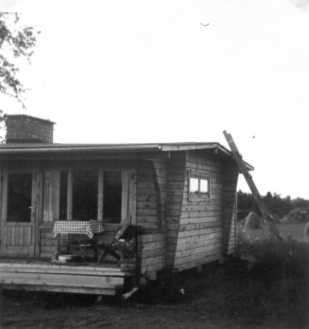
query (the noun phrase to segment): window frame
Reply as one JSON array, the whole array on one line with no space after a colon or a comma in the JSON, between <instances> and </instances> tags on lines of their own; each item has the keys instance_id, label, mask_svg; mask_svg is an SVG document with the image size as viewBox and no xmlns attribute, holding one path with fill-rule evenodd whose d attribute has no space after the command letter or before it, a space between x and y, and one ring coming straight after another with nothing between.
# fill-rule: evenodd
<instances>
[{"instance_id":1,"label":"window frame","mask_svg":"<svg viewBox=\"0 0 309 329\"><path fill-rule=\"evenodd\" d=\"M210 201L211 183L211 178L208 176L196 171L189 170L188 173L188 200L192 202L194 201L203 202L208 202ZM192 192L191 191L191 179L197 179L198 181L198 193ZM201 192L201 181L203 180L207 181L207 192L205 193Z\"/></svg>"},{"instance_id":2,"label":"window frame","mask_svg":"<svg viewBox=\"0 0 309 329\"><path fill-rule=\"evenodd\" d=\"M81 220L78 218L74 218L73 213L73 186L74 182L73 177L74 173L80 171L94 171L97 175L97 218L91 218L111 225L115 225L119 226L124 220L124 216L126 216L131 220L131 208L132 206L130 198L131 190L130 185L131 187L132 181L130 184L132 169L122 168L113 169L100 167L91 169L85 168L79 168L71 167L59 168L52 170L59 171L59 179L62 171L67 172L66 179L65 183L67 187L66 196L66 218L59 219L52 218L52 216L44 218L43 219L44 222L56 220ZM121 193L121 203L120 207L121 215L119 222L108 221L103 217L104 209L104 191L105 185L104 180L105 172L114 172L116 171L121 173L121 180L125 174L127 177L126 185L122 187L123 189ZM58 213L60 210L60 199L57 203L59 208ZM60 190L57 197L60 198ZM60 187L60 180L59 182L59 189ZM135 207L134 206L132 209L133 211ZM44 210L46 205L44 204ZM122 179L122 184L124 181Z\"/></svg>"},{"instance_id":3,"label":"window frame","mask_svg":"<svg viewBox=\"0 0 309 329\"><path fill-rule=\"evenodd\" d=\"M105 188L104 179L104 173L110 171L117 171L121 173L124 171L120 169L111 169L99 168L92 170L97 172L97 218L90 218L97 220L101 222L106 222L106 220L103 216L104 212L104 192ZM68 178L67 201L67 220L76 220L73 215L73 186L74 184L73 175L76 171L76 169L69 168L68 173ZM119 222L112 222L111 224L119 225L122 220L121 216ZM91 170L85 169L79 169L79 171L89 171ZM122 200L121 202L120 209L122 205Z\"/></svg>"}]
</instances>

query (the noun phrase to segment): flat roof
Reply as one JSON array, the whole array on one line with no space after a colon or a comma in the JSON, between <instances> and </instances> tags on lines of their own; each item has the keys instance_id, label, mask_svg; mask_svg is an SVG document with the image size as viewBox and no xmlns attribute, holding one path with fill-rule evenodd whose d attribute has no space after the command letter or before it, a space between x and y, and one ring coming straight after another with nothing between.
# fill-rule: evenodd
<instances>
[{"instance_id":1,"label":"flat roof","mask_svg":"<svg viewBox=\"0 0 309 329\"><path fill-rule=\"evenodd\" d=\"M6 153L4 154L19 152L19 153L38 152L42 152L47 151L52 152L75 151L138 151L167 151L165 152L172 151L190 150L199 149L206 149L219 148L226 152L230 155L232 153L224 147L217 143L190 143L144 143L122 144L68 144L46 143L9 143L0 145L0 153Z\"/></svg>"},{"instance_id":2,"label":"flat roof","mask_svg":"<svg viewBox=\"0 0 309 329\"><path fill-rule=\"evenodd\" d=\"M52 144L44 143L16 143L0 144L0 154L34 154L41 153L56 154L76 152L151 152L156 151L167 152L178 151L197 150L216 149L224 153L228 156L233 157L232 153L226 148L220 144L215 142L183 142L179 143L144 143L122 144L64 144L50 143ZM249 170L255 169L250 165L246 163Z\"/></svg>"}]
</instances>

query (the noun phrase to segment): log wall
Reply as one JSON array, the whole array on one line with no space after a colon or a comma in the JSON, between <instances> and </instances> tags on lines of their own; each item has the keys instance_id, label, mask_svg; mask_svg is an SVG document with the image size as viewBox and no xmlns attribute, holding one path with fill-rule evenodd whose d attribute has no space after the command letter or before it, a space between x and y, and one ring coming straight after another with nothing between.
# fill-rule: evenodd
<instances>
[{"instance_id":1,"label":"log wall","mask_svg":"<svg viewBox=\"0 0 309 329\"><path fill-rule=\"evenodd\" d=\"M150 271L157 271L166 267L182 270L200 265L207 262L218 259L224 254L229 254L235 251L236 237L236 219L235 196L238 174L238 168L234 161L228 159L224 160L213 152L201 151L183 151L171 152L170 158L155 158L142 161L137 165L136 196L136 225L141 225L143 229L139 253L141 260L141 269L143 273ZM189 200L189 171L193 171L197 174L210 179L210 195L208 201L194 200ZM49 258L54 256L57 246L57 239L52 236L52 222L40 226L38 234L39 238L36 255ZM112 227L104 233L104 239L112 237L116 229Z\"/></svg>"},{"instance_id":2,"label":"log wall","mask_svg":"<svg viewBox=\"0 0 309 329\"><path fill-rule=\"evenodd\" d=\"M166 188L167 166L165 159L148 160L147 163L137 169L137 192L136 190L137 225L142 226L144 233L156 233L158 230L162 232L165 228L166 224L165 212L166 204Z\"/></svg>"},{"instance_id":3,"label":"log wall","mask_svg":"<svg viewBox=\"0 0 309 329\"><path fill-rule=\"evenodd\" d=\"M173 268L174 266L176 248L178 243L179 225L180 225L179 220L181 215L183 202L184 192L184 188L186 176L186 166L187 152L173 152L171 155L168 168L167 179L167 200L166 217L167 227L166 231L167 237L167 260L166 258L168 268Z\"/></svg>"},{"instance_id":4,"label":"log wall","mask_svg":"<svg viewBox=\"0 0 309 329\"><path fill-rule=\"evenodd\" d=\"M46 224L40 226L39 231L39 257L46 258L52 258L54 257L56 252L57 252L57 238L53 236L52 232L54 224L54 222L50 222L48 223L44 223Z\"/></svg>"},{"instance_id":5,"label":"log wall","mask_svg":"<svg viewBox=\"0 0 309 329\"><path fill-rule=\"evenodd\" d=\"M140 261L140 267L142 275L147 274L161 270L166 267L166 237L164 233L157 233L153 234L148 234L139 236L138 250L138 254Z\"/></svg>"},{"instance_id":6,"label":"log wall","mask_svg":"<svg viewBox=\"0 0 309 329\"><path fill-rule=\"evenodd\" d=\"M181 213L179 223L177 245L175 250L174 267L180 271L188 268L195 267L213 260L219 259L222 255L222 186L221 164L219 158L214 155L206 153L205 151L192 151L188 154L185 166L185 178L182 196ZM206 178L210 179L210 190L208 199L199 199L189 200L189 173L191 172L202 178Z\"/></svg>"}]
</instances>

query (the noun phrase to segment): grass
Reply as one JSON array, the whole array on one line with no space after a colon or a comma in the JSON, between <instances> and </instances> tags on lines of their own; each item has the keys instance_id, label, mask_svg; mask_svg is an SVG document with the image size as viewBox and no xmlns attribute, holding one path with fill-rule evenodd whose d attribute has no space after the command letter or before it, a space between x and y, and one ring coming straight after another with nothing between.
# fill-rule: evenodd
<instances>
[{"instance_id":1,"label":"grass","mask_svg":"<svg viewBox=\"0 0 309 329\"><path fill-rule=\"evenodd\" d=\"M280 223L276 225L280 234L285 240L295 240L301 242L309 242L308 236L307 238L304 233L306 223ZM266 225L262 225L261 229L255 230L246 230L243 223L239 223L238 228L238 237L240 243L244 242L248 242L250 243L256 240L266 240L270 238L270 234L268 229Z\"/></svg>"},{"instance_id":2,"label":"grass","mask_svg":"<svg viewBox=\"0 0 309 329\"><path fill-rule=\"evenodd\" d=\"M309 293L308 288L309 268L308 270L309 244L302 240L303 224L280 224L279 229L287 239L292 258L286 256L280 247L272 241L266 229L243 232L240 226L240 242L237 257L229 258L224 264L214 263L205 265L199 275L194 269L176 274L172 280L165 280L163 284L154 284L142 289L120 307L113 299L105 297L99 305L94 303L94 297L73 295L4 291L2 295L1 317L0 328L86 328L91 329L104 327L113 329L130 328L138 329L171 328L201 328L220 329L224 328L251 329L298 329L308 328Z\"/></svg>"},{"instance_id":3,"label":"grass","mask_svg":"<svg viewBox=\"0 0 309 329\"><path fill-rule=\"evenodd\" d=\"M256 279L257 282L262 282L264 287L268 287L271 297L277 298L280 309L293 315L295 321L304 324L309 322L309 247L308 238L304 234L304 228L306 224L288 223L276 225L284 241L283 245L272 239L266 227L259 230L245 230L242 224L240 225L238 239L238 252L239 256L250 260L252 265L252 274Z\"/></svg>"}]
</instances>

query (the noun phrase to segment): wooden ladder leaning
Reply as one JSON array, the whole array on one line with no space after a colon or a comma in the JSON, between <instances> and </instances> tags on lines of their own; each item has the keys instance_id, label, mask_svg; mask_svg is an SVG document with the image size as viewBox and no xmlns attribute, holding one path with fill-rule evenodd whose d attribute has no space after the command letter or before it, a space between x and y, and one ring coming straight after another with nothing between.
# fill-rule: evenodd
<instances>
[{"instance_id":1,"label":"wooden ladder leaning","mask_svg":"<svg viewBox=\"0 0 309 329\"><path fill-rule=\"evenodd\" d=\"M250 173L249 172L245 163L242 159L242 157L238 150L236 145L231 135L224 131L223 133L225 137L232 152L234 158L237 163L239 168L241 172L244 176L249 187L252 193L253 198L261 212L264 219L273 237L277 240L283 245L286 250L287 246L284 241L280 235L277 227L274 222L274 218L269 211L262 198L260 195L258 190L254 182Z\"/></svg>"}]
</instances>

